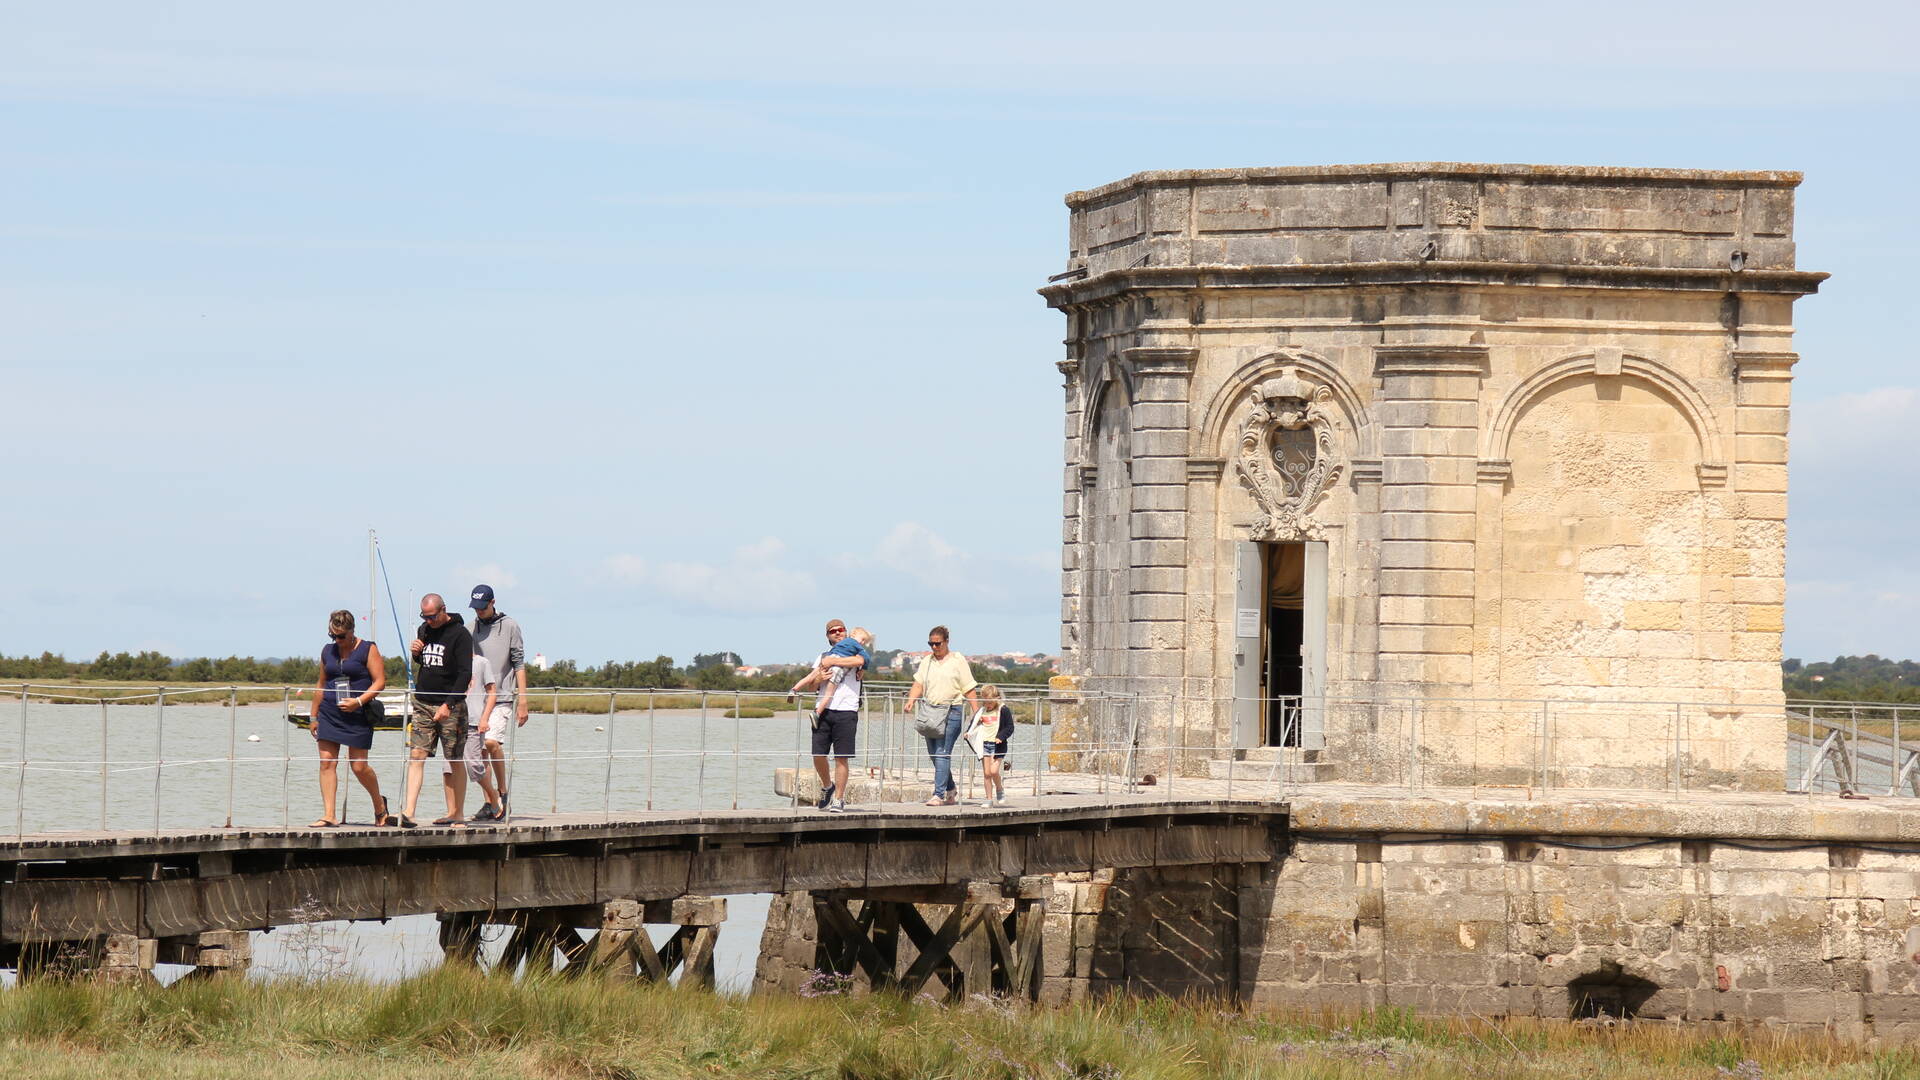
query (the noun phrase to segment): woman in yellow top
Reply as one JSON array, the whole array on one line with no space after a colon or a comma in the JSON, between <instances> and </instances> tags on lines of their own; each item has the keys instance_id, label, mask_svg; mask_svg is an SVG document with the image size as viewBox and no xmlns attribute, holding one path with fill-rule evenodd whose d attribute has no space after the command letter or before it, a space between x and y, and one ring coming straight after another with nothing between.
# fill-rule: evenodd
<instances>
[{"instance_id":1,"label":"woman in yellow top","mask_svg":"<svg viewBox=\"0 0 1920 1080\"><path fill-rule=\"evenodd\" d=\"M949 651L949 630L944 625L932 627L928 635L929 655L919 665L905 707L906 715L912 715L915 706L923 697L934 706L947 706L946 727L941 737L925 739L934 770L934 791L925 806L957 805L957 787L952 778L953 749L960 736L963 718L962 699L973 709L978 708L970 662L962 655Z\"/></svg>"}]
</instances>

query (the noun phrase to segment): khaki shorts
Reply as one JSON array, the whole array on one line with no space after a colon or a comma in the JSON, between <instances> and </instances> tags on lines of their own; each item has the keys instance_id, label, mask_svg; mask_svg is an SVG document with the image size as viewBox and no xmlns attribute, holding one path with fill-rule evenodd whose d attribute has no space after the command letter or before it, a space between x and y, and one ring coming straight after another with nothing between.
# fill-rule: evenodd
<instances>
[{"instance_id":1,"label":"khaki shorts","mask_svg":"<svg viewBox=\"0 0 1920 1080\"><path fill-rule=\"evenodd\" d=\"M510 703L497 704L489 719L488 729L485 734L486 741L500 744L502 756L504 757L506 745L516 724L514 706ZM477 722L473 725L477 730Z\"/></svg>"},{"instance_id":2,"label":"khaki shorts","mask_svg":"<svg viewBox=\"0 0 1920 1080\"><path fill-rule=\"evenodd\" d=\"M462 760L467 729L467 706L463 697L454 697L445 703L449 708L449 716L443 720L433 719L440 703L431 704L416 699L413 704L407 744L410 749L424 749L429 757L434 756L436 745L443 746L445 757L450 761Z\"/></svg>"}]
</instances>

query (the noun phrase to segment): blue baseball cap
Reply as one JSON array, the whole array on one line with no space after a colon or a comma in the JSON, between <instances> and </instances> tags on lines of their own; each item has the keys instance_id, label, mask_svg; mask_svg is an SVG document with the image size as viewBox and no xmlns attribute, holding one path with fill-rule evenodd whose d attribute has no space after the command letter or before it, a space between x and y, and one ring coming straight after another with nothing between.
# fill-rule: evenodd
<instances>
[{"instance_id":1,"label":"blue baseball cap","mask_svg":"<svg viewBox=\"0 0 1920 1080\"><path fill-rule=\"evenodd\" d=\"M470 606L474 611L483 610L493 603L495 595L491 586L483 584L474 587L471 595Z\"/></svg>"}]
</instances>

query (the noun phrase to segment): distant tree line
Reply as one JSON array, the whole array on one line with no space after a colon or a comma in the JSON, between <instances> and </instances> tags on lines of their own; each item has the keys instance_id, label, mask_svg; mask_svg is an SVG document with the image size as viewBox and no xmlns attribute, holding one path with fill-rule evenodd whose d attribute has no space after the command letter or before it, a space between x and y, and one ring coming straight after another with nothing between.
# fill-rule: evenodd
<instances>
[{"instance_id":1,"label":"distant tree line","mask_svg":"<svg viewBox=\"0 0 1920 1080\"><path fill-rule=\"evenodd\" d=\"M1895 661L1868 654L1863 656L1840 656L1831 661L1804 662L1797 658L1785 660L1782 666L1786 697L1895 703L1920 703L1920 663L1912 660Z\"/></svg>"},{"instance_id":2,"label":"distant tree line","mask_svg":"<svg viewBox=\"0 0 1920 1080\"><path fill-rule=\"evenodd\" d=\"M60 654L44 652L37 657L0 655L0 678L31 681L98 680L120 682L310 685L319 678L317 658L267 658L241 657L176 659L155 651L103 653L91 661L70 661ZM608 661L596 666L580 667L574 660L558 660L545 671L528 667L529 687L661 688L718 691L785 691L802 673L798 665L762 665L758 675L740 676L741 658L736 651L699 653L685 666L676 665L674 658L662 654L649 661ZM999 672L974 664L974 676L980 682L1007 685L1044 685L1052 672L1042 664ZM908 679L911 671L893 672L886 667L896 652L876 652L874 680ZM406 672L401 656L384 656L389 683L403 686Z\"/></svg>"}]
</instances>

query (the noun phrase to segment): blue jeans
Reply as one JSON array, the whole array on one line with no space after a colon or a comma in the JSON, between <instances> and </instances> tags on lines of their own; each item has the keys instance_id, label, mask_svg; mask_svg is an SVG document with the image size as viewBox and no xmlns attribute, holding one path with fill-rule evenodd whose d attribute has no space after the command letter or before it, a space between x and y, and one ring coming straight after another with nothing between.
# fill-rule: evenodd
<instances>
[{"instance_id":1,"label":"blue jeans","mask_svg":"<svg viewBox=\"0 0 1920 1080\"><path fill-rule=\"evenodd\" d=\"M934 773L933 795L938 799L958 790L952 779L952 764L953 750L960 736L963 710L960 704L953 704L948 711L945 730L941 738L926 738L928 752L933 761Z\"/></svg>"}]
</instances>

